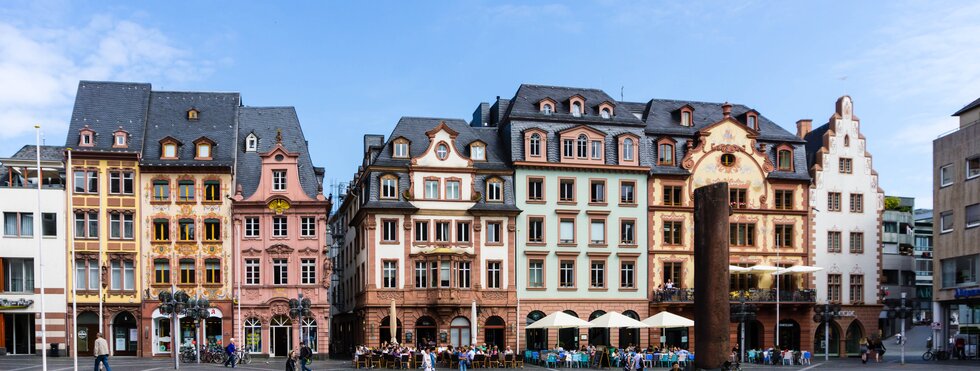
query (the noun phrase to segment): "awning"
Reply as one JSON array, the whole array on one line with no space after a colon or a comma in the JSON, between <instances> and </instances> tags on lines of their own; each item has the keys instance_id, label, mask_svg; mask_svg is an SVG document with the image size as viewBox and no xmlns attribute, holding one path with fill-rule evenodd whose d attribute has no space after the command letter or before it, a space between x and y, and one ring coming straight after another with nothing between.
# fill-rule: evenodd
<instances>
[{"instance_id":1,"label":"awning","mask_svg":"<svg viewBox=\"0 0 980 371\"><path fill-rule=\"evenodd\" d=\"M813 266L805 266L801 265L799 266L794 266L782 269L780 269L774 273L778 275L794 273L810 273L822 270L825 268Z\"/></svg>"},{"instance_id":2,"label":"awning","mask_svg":"<svg viewBox=\"0 0 980 371\"><path fill-rule=\"evenodd\" d=\"M555 312L527 326L526 329L565 328L589 328L594 326L586 321L559 311L560 312Z\"/></svg>"}]
</instances>

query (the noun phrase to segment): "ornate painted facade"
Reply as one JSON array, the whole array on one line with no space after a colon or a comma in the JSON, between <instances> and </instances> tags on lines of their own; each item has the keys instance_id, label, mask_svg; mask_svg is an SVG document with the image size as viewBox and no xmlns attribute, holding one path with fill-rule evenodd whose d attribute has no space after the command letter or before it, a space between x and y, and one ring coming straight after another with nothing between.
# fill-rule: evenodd
<instances>
[{"instance_id":1,"label":"ornate painted facade","mask_svg":"<svg viewBox=\"0 0 980 371\"><path fill-rule=\"evenodd\" d=\"M327 218L331 203L322 193L323 169L314 167L294 108L265 108L243 107L239 116L238 167L239 171L233 205L234 239L238 246L234 255L235 287L240 289L239 300L240 312L235 319L238 344L250 352L276 357L286 356L290 350L298 349L301 340L308 342L314 353L326 354L330 347L328 334L330 313L328 292L331 281L331 262L327 256ZM300 296L311 301L311 315L301 319L289 317L289 300Z\"/></svg>"}]
</instances>

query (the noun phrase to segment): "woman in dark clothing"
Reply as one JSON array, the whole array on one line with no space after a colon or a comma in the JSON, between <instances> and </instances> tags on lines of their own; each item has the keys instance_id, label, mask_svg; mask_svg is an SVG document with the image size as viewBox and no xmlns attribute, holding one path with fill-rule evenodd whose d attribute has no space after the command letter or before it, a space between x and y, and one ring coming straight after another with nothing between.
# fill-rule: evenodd
<instances>
[{"instance_id":1,"label":"woman in dark clothing","mask_svg":"<svg viewBox=\"0 0 980 371\"><path fill-rule=\"evenodd\" d=\"M296 371L296 354L295 350L289 352L286 362L286 366L285 370L288 371Z\"/></svg>"}]
</instances>

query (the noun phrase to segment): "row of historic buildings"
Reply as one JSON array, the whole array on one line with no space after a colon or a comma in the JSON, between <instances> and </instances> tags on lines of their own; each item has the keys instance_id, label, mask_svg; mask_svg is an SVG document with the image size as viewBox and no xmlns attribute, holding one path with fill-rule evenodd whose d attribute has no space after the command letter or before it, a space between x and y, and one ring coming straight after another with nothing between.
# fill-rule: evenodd
<instances>
[{"instance_id":1,"label":"row of historic buildings","mask_svg":"<svg viewBox=\"0 0 980 371\"><path fill-rule=\"evenodd\" d=\"M63 351L75 340L80 354L90 354L97 331L106 334L112 355L165 356L176 346L196 341L227 344L230 338L254 353L283 356L302 339L309 340L315 352L327 352L328 294L331 270L327 252L327 218L331 204L322 192L323 168L314 167L297 115L293 107L246 107L238 93L154 91L149 84L81 81L78 88L65 147L42 147L42 221L33 221L37 181L34 146L28 146L3 163L2 210L5 220L2 254L4 286L0 294L1 329L0 346L11 353L35 353L40 346L39 295L45 295L48 341ZM198 322L181 316L176 327L159 309L158 293L175 289L211 302L210 317ZM300 295L311 300L312 317L290 318L288 301ZM39 268L35 235L41 234L45 264ZM42 274L46 280L44 294L34 287Z\"/></svg>"},{"instance_id":2,"label":"row of historic buildings","mask_svg":"<svg viewBox=\"0 0 980 371\"><path fill-rule=\"evenodd\" d=\"M663 310L694 317L693 189L716 182L728 182L731 189L731 266L820 266L824 270L807 274L738 273L731 276L732 303L745 299L761 308L757 320L746 324L747 347L780 346L823 352L824 327L812 321L815 303L843 304L842 317L830 325L830 352L842 355L859 351L858 339L878 332L882 194L850 96L841 97L826 124L813 129L811 120L799 120L795 136L750 107L730 104L658 99L641 102L618 102L601 90L522 84L513 97L479 105L469 122L460 119L404 117L388 135L365 135L362 162L331 220L336 249L332 255L338 277L333 296L333 340L337 350L346 351L356 344L378 345L390 339L391 316L395 316L397 342L453 344L483 343L535 349L553 346L657 344L693 346L693 330L528 330L524 327L557 310L588 321L613 309L640 320Z\"/></svg>"}]
</instances>

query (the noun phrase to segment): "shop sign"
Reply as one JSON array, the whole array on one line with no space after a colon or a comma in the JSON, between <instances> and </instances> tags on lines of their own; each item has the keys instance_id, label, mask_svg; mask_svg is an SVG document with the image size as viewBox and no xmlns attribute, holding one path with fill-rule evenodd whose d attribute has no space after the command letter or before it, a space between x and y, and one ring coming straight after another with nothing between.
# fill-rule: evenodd
<instances>
[{"instance_id":1,"label":"shop sign","mask_svg":"<svg viewBox=\"0 0 980 371\"><path fill-rule=\"evenodd\" d=\"M961 298L965 298L969 297L980 296L980 288L970 289L957 288L955 291L954 298L958 299Z\"/></svg>"}]
</instances>

